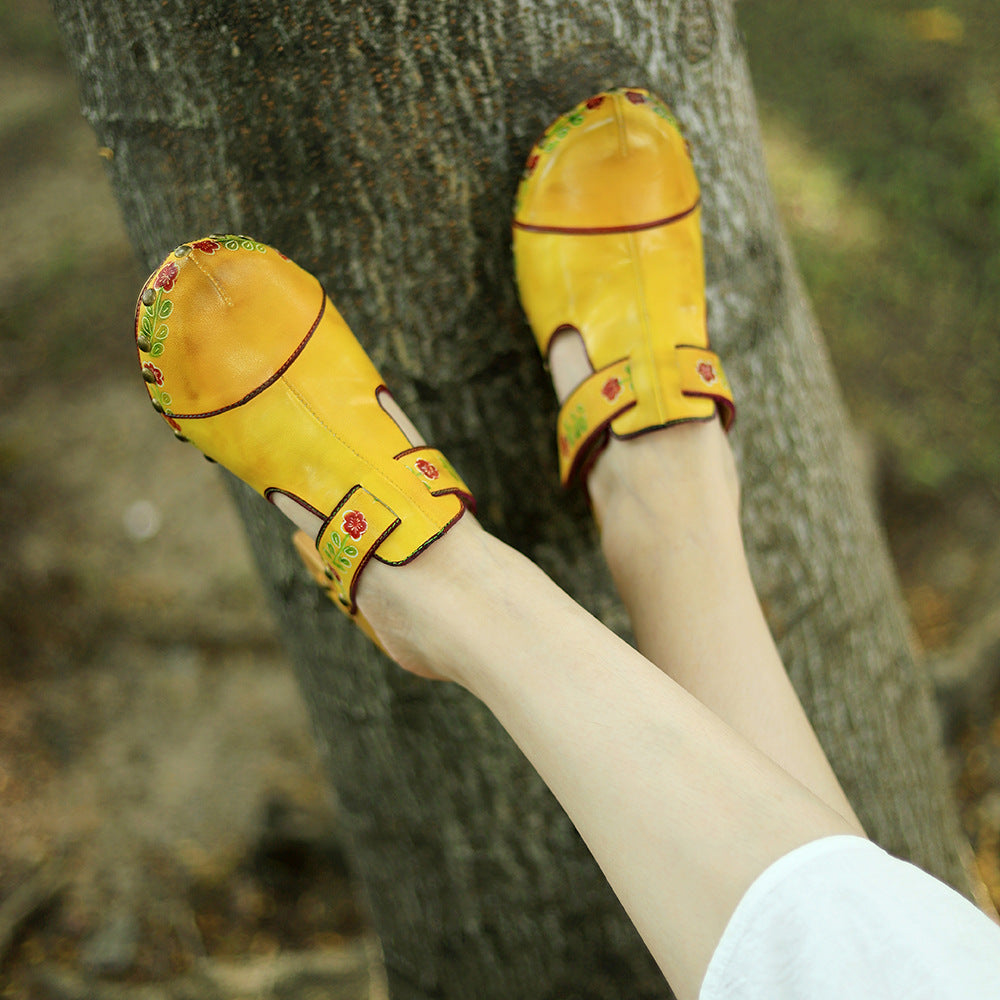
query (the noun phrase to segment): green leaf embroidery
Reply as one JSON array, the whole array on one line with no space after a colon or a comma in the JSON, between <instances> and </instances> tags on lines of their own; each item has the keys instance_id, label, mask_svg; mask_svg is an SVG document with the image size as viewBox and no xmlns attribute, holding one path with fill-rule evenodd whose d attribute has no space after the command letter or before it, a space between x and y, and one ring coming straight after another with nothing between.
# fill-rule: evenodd
<instances>
[{"instance_id":1,"label":"green leaf embroidery","mask_svg":"<svg viewBox=\"0 0 1000 1000\"><path fill-rule=\"evenodd\" d=\"M153 357L160 357L164 352L164 344L161 342L167 338L169 331L167 324L163 321L172 314L173 305L162 288L156 290L155 297L152 303L144 308L144 312L140 322L140 332L145 333L152 343L148 353Z\"/></svg>"},{"instance_id":2,"label":"green leaf embroidery","mask_svg":"<svg viewBox=\"0 0 1000 1000\"><path fill-rule=\"evenodd\" d=\"M150 385L150 390L152 398L158 401L161 406L166 410L172 405L172 399L171 395L154 385ZM156 345L161 347L162 353L162 345Z\"/></svg>"},{"instance_id":3,"label":"green leaf embroidery","mask_svg":"<svg viewBox=\"0 0 1000 1000\"><path fill-rule=\"evenodd\" d=\"M333 531L324 547L324 552L327 557L328 561L346 570L351 568L352 561L358 557L359 549L349 542L347 536L342 537L338 532Z\"/></svg>"},{"instance_id":4,"label":"green leaf embroidery","mask_svg":"<svg viewBox=\"0 0 1000 1000\"><path fill-rule=\"evenodd\" d=\"M226 234L224 235L214 235L210 238L218 242L227 249L233 250L244 249L258 252L263 254L267 252L267 246L256 241L247 236L235 234Z\"/></svg>"},{"instance_id":5,"label":"green leaf embroidery","mask_svg":"<svg viewBox=\"0 0 1000 1000\"><path fill-rule=\"evenodd\" d=\"M566 415L564 425L564 434L570 447L583 437L588 428L588 423L584 409L581 403L572 411Z\"/></svg>"}]
</instances>

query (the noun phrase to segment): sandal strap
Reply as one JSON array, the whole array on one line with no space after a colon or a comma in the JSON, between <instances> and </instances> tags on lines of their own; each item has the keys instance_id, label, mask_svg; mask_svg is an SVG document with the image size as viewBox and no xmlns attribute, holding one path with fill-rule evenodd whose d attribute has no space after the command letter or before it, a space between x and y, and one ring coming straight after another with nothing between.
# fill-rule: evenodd
<instances>
[{"instance_id":1,"label":"sandal strap","mask_svg":"<svg viewBox=\"0 0 1000 1000\"><path fill-rule=\"evenodd\" d=\"M399 453L393 457L419 479L433 496L441 496L447 494L456 494L468 509L475 511L476 503L473 494L446 457L440 450L425 446L418 446Z\"/></svg>"},{"instance_id":2,"label":"sandal strap","mask_svg":"<svg viewBox=\"0 0 1000 1000\"><path fill-rule=\"evenodd\" d=\"M314 580L325 593L328 598L342 611L378 646L384 650L372 627L358 610L352 615L348 608L341 602L336 581L327 574L326 566L318 552L314 541L306 532L299 530L293 534L293 544L303 564Z\"/></svg>"},{"instance_id":3,"label":"sandal strap","mask_svg":"<svg viewBox=\"0 0 1000 1000\"><path fill-rule=\"evenodd\" d=\"M566 486L578 475L608 432L611 424L617 417L635 405L638 401L631 376L631 359L625 358L594 372L576 387L563 403L558 415L557 432L561 482ZM710 398L715 402L724 428L728 430L736 416L733 394L718 355L708 348L679 345L675 354L681 394L685 396Z\"/></svg>"},{"instance_id":4,"label":"sandal strap","mask_svg":"<svg viewBox=\"0 0 1000 1000\"><path fill-rule=\"evenodd\" d=\"M594 372L576 387L563 403L558 415L557 430L561 482L566 485L572 480L612 421L635 404L637 400L631 377L630 362L625 358Z\"/></svg>"},{"instance_id":5,"label":"sandal strap","mask_svg":"<svg viewBox=\"0 0 1000 1000\"><path fill-rule=\"evenodd\" d=\"M352 617L356 610L355 595L359 573L381 543L401 522L396 513L362 486L356 485L345 495L325 522L316 540L315 546L323 565L329 595Z\"/></svg>"},{"instance_id":6,"label":"sandal strap","mask_svg":"<svg viewBox=\"0 0 1000 1000\"><path fill-rule=\"evenodd\" d=\"M679 345L675 351L680 379L680 388L683 395L704 397L712 399L716 402L724 430L729 430L735 418L735 404L732 390L718 355L710 349L695 346Z\"/></svg>"},{"instance_id":7,"label":"sandal strap","mask_svg":"<svg viewBox=\"0 0 1000 1000\"><path fill-rule=\"evenodd\" d=\"M344 496L324 523L315 543L315 549L322 567L322 578L314 572L315 562L311 557L306 565L332 598L349 616L358 618L355 596L360 573L381 544L401 524L401 517L385 503L358 483ZM421 446L408 449L394 457L406 470L418 478L433 497L455 494L464 508L475 510L475 500L471 492L439 449ZM439 532L426 539L408 558L414 557L449 527L450 523Z\"/></svg>"}]
</instances>

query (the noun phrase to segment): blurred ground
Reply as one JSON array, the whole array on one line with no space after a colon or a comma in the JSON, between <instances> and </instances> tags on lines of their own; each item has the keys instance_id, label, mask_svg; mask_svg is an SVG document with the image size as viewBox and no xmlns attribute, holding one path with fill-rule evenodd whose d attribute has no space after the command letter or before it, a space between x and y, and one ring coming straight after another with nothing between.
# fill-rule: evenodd
<instances>
[{"instance_id":1,"label":"blurred ground","mask_svg":"<svg viewBox=\"0 0 1000 1000\"><path fill-rule=\"evenodd\" d=\"M370 996L380 989L367 981L367 945L341 857L335 806L325 788L295 681L276 641L243 538L216 471L176 444L152 417L129 356L129 323L141 274L131 255L44 2L21 0L0 7L0 386L0 552L0 996L120 997L129 985L177 978L176 996ZM871 454L885 521L916 627L938 685L957 795L983 878L1000 903L1000 452L998 448L1000 159L1000 30L991 0L967 0L932 9L842 0L821 4L741 4L776 189L856 421Z\"/></svg>"},{"instance_id":2,"label":"blurred ground","mask_svg":"<svg viewBox=\"0 0 1000 1000\"><path fill-rule=\"evenodd\" d=\"M6 997L116 997L119 986L186 975L174 996L370 996L364 925L352 897L337 831L336 809L322 780L304 706L273 629L240 527L217 470L177 444L151 417L126 346L136 289L144 278L132 255L44 3L26 2L0 7L0 340L0 542L4 570L0 583L0 993Z\"/></svg>"}]
</instances>

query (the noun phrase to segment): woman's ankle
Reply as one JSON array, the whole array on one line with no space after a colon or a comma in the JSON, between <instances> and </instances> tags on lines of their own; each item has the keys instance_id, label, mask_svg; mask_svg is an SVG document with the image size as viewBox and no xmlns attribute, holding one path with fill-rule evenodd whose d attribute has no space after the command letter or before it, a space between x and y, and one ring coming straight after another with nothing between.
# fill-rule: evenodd
<instances>
[{"instance_id":1,"label":"woman's ankle","mask_svg":"<svg viewBox=\"0 0 1000 1000\"><path fill-rule=\"evenodd\" d=\"M647 433L629 440L612 439L590 471L587 484L595 516L604 532L614 526L626 527L631 523L643 531L655 526L668 531L673 524L709 519L737 522L739 510L739 484L734 459L725 434L717 420L707 422L689 422Z\"/></svg>"},{"instance_id":2,"label":"woman's ankle","mask_svg":"<svg viewBox=\"0 0 1000 1000\"><path fill-rule=\"evenodd\" d=\"M456 634L467 616L474 613L476 596L497 570L497 540L484 531L471 514L465 514L459 521L409 563L397 567L372 560L361 581L357 595L359 610L371 625L383 648L403 669L422 677L460 681Z\"/></svg>"}]
</instances>

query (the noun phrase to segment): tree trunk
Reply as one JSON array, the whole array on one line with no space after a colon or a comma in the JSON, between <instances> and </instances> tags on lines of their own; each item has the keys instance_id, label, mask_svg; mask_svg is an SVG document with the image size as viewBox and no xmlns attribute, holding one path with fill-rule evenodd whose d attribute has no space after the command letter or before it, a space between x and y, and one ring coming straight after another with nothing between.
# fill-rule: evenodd
<instances>
[{"instance_id":1,"label":"tree trunk","mask_svg":"<svg viewBox=\"0 0 1000 1000\"><path fill-rule=\"evenodd\" d=\"M734 437L742 465L746 535L755 578L792 677L859 814L877 841L966 890L926 681L916 668L886 550L852 463L848 428L823 347L776 218L764 170L752 92L730 4L719 0L610 0L585 4L538 0L383 0L364 4L209 0L55 0L55 9L79 76L84 113L113 155L108 166L135 248L150 270L174 244L209 232L245 232L275 245L318 275L404 406L431 442L443 448L475 491L485 526L536 560L563 587L617 630L625 626L581 498L560 493L555 468L554 399L515 297L509 251L509 212L519 170L530 144L553 117L594 91L621 84L646 85L666 99L687 129L702 182L712 337L732 376L741 410ZM261 499L233 486L313 715L381 940L393 998L663 997L663 982L569 821L487 711L458 687L416 681L385 660L315 591L291 550L287 523ZM152 412L146 434L164 433Z\"/></svg>"}]
</instances>

